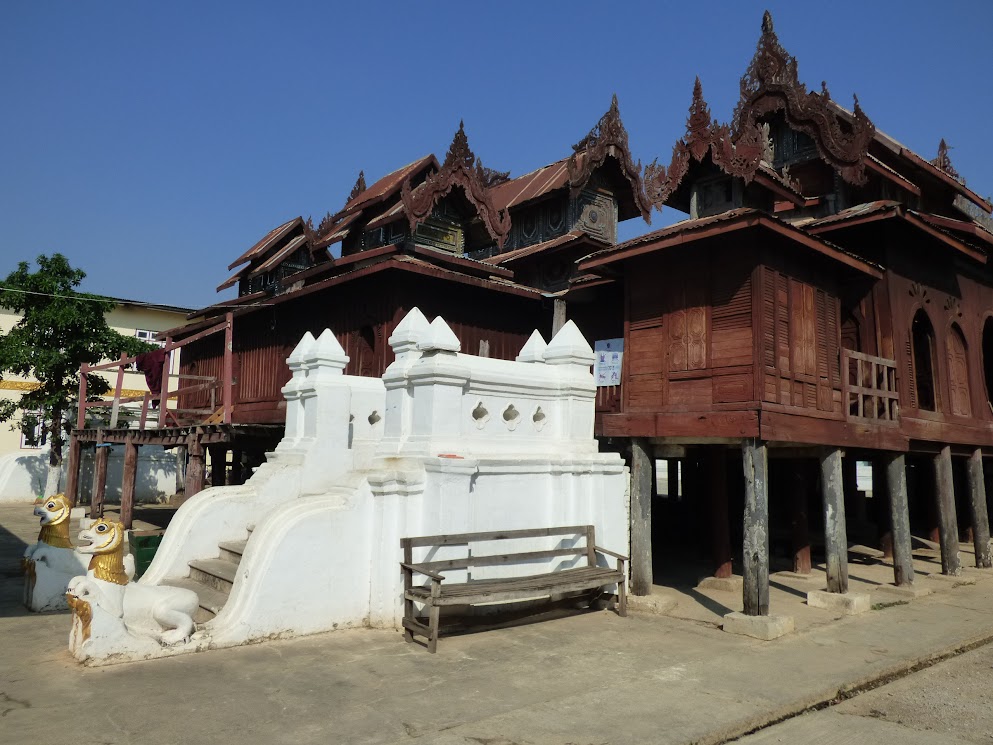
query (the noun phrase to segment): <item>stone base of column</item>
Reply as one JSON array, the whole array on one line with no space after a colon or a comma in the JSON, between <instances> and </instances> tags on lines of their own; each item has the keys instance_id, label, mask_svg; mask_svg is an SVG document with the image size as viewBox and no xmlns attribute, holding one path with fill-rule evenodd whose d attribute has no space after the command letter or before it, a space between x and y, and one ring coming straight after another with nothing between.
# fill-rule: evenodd
<instances>
[{"instance_id":1,"label":"stone base of column","mask_svg":"<svg viewBox=\"0 0 993 745\"><path fill-rule=\"evenodd\" d=\"M790 633L794 632L794 619L790 616L753 616L738 612L733 612L724 616L723 631L730 633L747 636L766 641L772 640Z\"/></svg>"},{"instance_id":2,"label":"stone base of column","mask_svg":"<svg viewBox=\"0 0 993 745\"><path fill-rule=\"evenodd\" d=\"M945 574L936 572L930 574L917 576L924 576L928 581L932 580L945 585L972 585L976 583L976 577L965 575L961 573L957 574Z\"/></svg>"},{"instance_id":3,"label":"stone base of column","mask_svg":"<svg viewBox=\"0 0 993 745\"><path fill-rule=\"evenodd\" d=\"M908 585L899 585L887 584L873 588L872 595L885 601L890 599L907 601L927 596L931 594L931 590L914 584Z\"/></svg>"},{"instance_id":4,"label":"stone base of column","mask_svg":"<svg viewBox=\"0 0 993 745\"><path fill-rule=\"evenodd\" d=\"M857 615L871 610L870 594L853 592L839 593L834 593L823 590L814 590L807 593L807 606L821 608L842 613L846 615Z\"/></svg>"},{"instance_id":5,"label":"stone base of column","mask_svg":"<svg viewBox=\"0 0 993 745\"><path fill-rule=\"evenodd\" d=\"M800 573L802 572L788 571L783 571L775 572L773 576L779 579L783 579L793 581L813 582L824 583L824 574L820 572Z\"/></svg>"},{"instance_id":6,"label":"stone base of column","mask_svg":"<svg viewBox=\"0 0 993 745\"><path fill-rule=\"evenodd\" d=\"M733 575L725 578L710 576L701 579L697 585L697 589L702 589L736 593L738 595L742 594L743 588L743 578L737 575Z\"/></svg>"},{"instance_id":7,"label":"stone base of column","mask_svg":"<svg viewBox=\"0 0 993 745\"><path fill-rule=\"evenodd\" d=\"M631 612L638 612L659 615L667 615L676 607L678 603L677 599L662 592L653 587L653 593L643 596L635 596L629 593L627 599L627 609Z\"/></svg>"}]
</instances>

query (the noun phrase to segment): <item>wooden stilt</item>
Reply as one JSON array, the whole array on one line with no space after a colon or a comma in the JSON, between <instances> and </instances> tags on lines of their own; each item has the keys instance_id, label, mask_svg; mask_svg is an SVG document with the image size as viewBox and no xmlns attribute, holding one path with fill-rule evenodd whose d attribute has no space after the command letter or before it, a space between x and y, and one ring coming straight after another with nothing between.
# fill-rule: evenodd
<instances>
[{"instance_id":1,"label":"wooden stilt","mask_svg":"<svg viewBox=\"0 0 993 745\"><path fill-rule=\"evenodd\" d=\"M180 445L174 449L176 460L176 484L175 489L177 493L185 491L186 474L187 466L187 449L185 445Z\"/></svg>"},{"instance_id":2,"label":"wooden stilt","mask_svg":"<svg viewBox=\"0 0 993 745\"><path fill-rule=\"evenodd\" d=\"M98 431L95 451L90 514L92 520L103 516L106 487L107 468L110 446L104 443L103 428Z\"/></svg>"},{"instance_id":3,"label":"wooden stilt","mask_svg":"<svg viewBox=\"0 0 993 745\"><path fill-rule=\"evenodd\" d=\"M711 529L712 555L715 568L714 576L720 578L732 577L732 559L728 505L726 452L722 446L707 447L707 466L709 473L710 512L709 516Z\"/></svg>"},{"instance_id":4,"label":"wooden stilt","mask_svg":"<svg viewBox=\"0 0 993 745\"><path fill-rule=\"evenodd\" d=\"M635 595L646 595L650 593L653 582L652 551L652 517L651 513L652 493L652 473L653 463L650 444L644 438L632 438L630 515L631 557L631 592Z\"/></svg>"},{"instance_id":5,"label":"wooden stilt","mask_svg":"<svg viewBox=\"0 0 993 745\"><path fill-rule=\"evenodd\" d=\"M552 333L553 337L564 326L567 321L567 308L566 301L562 298L555 298L553 301L553 310Z\"/></svg>"},{"instance_id":6,"label":"wooden stilt","mask_svg":"<svg viewBox=\"0 0 993 745\"><path fill-rule=\"evenodd\" d=\"M769 612L769 562L768 467L767 446L760 440L750 438L743 441L742 449L745 491L743 549L743 602L745 615L767 616Z\"/></svg>"},{"instance_id":7,"label":"wooden stilt","mask_svg":"<svg viewBox=\"0 0 993 745\"><path fill-rule=\"evenodd\" d=\"M205 467L205 455L199 430L189 433L187 444L189 459L186 476L185 493L186 499L203 490Z\"/></svg>"},{"instance_id":8,"label":"wooden stilt","mask_svg":"<svg viewBox=\"0 0 993 745\"><path fill-rule=\"evenodd\" d=\"M834 593L844 593L848 591L847 541L841 450L833 448L823 450L820 460L821 470L822 495L824 510L827 581L827 591Z\"/></svg>"},{"instance_id":9,"label":"wooden stilt","mask_svg":"<svg viewBox=\"0 0 993 745\"><path fill-rule=\"evenodd\" d=\"M71 505L75 506L78 500L78 491L81 454L81 443L74 432L70 436L67 466L67 480L65 490L65 494Z\"/></svg>"},{"instance_id":10,"label":"wooden stilt","mask_svg":"<svg viewBox=\"0 0 993 745\"><path fill-rule=\"evenodd\" d=\"M232 450L232 459L230 475L230 483L234 485L239 485L244 483L243 468L242 462L243 454L241 450Z\"/></svg>"},{"instance_id":11,"label":"wooden stilt","mask_svg":"<svg viewBox=\"0 0 993 745\"><path fill-rule=\"evenodd\" d=\"M211 465L211 486L224 486L227 482L227 449L222 446L216 445L208 447Z\"/></svg>"},{"instance_id":12,"label":"wooden stilt","mask_svg":"<svg viewBox=\"0 0 993 745\"><path fill-rule=\"evenodd\" d=\"M811 574L811 560L808 513L809 497L809 470L806 466L807 462L800 459L793 461L790 475L791 479L791 493L790 500L792 508L791 515L793 558L793 571L802 574Z\"/></svg>"},{"instance_id":13,"label":"wooden stilt","mask_svg":"<svg viewBox=\"0 0 993 745\"><path fill-rule=\"evenodd\" d=\"M990 548L990 531L986 497L985 480L982 453L981 449L975 448L971 454L968 462L967 475L972 524L973 541L975 549L975 558L976 566L982 568L993 568L993 559Z\"/></svg>"},{"instance_id":14,"label":"wooden stilt","mask_svg":"<svg viewBox=\"0 0 993 745\"><path fill-rule=\"evenodd\" d=\"M134 442L133 436L129 434L124 445L124 456L121 498L121 509L120 516L125 529L132 529L134 506L138 456L138 447Z\"/></svg>"},{"instance_id":15,"label":"wooden stilt","mask_svg":"<svg viewBox=\"0 0 993 745\"><path fill-rule=\"evenodd\" d=\"M939 540L941 552L942 573L948 575L958 575L960 571L958 528L956 511L950 446L944 446L934 458L936 491L936 500L939 522Z\"/></svg>"},{"instance_id":16,"label":"wooden stilt","mask_svg":"<svg viewBox=\"0 0 993 745\"><path fill-rule=\"evenodd\" d=\"M886 470L887 466L887 459L876 457L872 462L872 495L875 506L873 518L877 526L878 541L879 547L883 552L883 559L893 559L893 522L891 516L891 502L889 494Z\"/></svg>"},{"instance_id":17,"label":"wooden stilt","mask_svg":"<svg viewBox=\"0 0 993 745\"><path fill-rule=\"evenodd\" d=\"M889 500L895 582L897 586L913 585L914 574L905 459L905 455L898 453L891 453L885 461L886 475L886 489Z\"/></svg>"}]
</instances>

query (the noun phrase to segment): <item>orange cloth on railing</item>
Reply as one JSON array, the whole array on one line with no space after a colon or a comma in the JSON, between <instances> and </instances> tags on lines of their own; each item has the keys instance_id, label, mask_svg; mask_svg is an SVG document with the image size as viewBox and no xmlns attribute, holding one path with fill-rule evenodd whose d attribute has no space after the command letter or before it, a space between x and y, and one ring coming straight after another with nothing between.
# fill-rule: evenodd
<instances>
[{"instance_id":1,"label":"orange cloth on railing","mask_svg":"<svg viewBox=\"0 0 993 745\"><path fill-rule=\"evenodd\" d=\"M149 391L161 398L163 385L163 367L166 357L166 352L162 349L157 349L153 351L137 355L135 364L138 371L144 374ZM157 401L153 401L153 407L157 405Z\"/></svg>"}]
</instances>

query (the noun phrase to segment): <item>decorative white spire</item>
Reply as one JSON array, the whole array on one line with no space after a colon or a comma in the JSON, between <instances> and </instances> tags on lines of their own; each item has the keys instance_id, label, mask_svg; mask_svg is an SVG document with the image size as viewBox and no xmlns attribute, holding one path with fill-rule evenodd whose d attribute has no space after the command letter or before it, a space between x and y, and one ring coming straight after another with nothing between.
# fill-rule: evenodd
<instances>
[{"instance_id":1,"label":"decorative white spire","mask_svg":"<svg viewBox=\"0 0 993 745\"><path fill-rule=\"evenodd\" d=\"M516 358L516 361L528 363L544 363L544 353L548 345L537 329L535 329L525 344Z\"/></svg>"},{"instance_id":2,"label":"decorative white spire","mask_svg":"<svg viewBox=\"0 0 993 745\"><path fill-rule=\"evenodd\" d=\"M460 351L461 347L460 341L441 316L437 316L430 325L428 330L416 347L423 352L432 351L438 351L456 353Z\"/></svg>"},{"instance_id":3,"label":"decorative white spire","mask_svg":"<svg viewBox=\"0 0 993 745\"><path fill-rule=\"evenodd\" d=\"M593 365L595 357L593 350L583 335L573 321L568 320L549 343L543 354L545 362L552 365L561 364L573 364L587 367Z\"/></svg>"}]
</instances>

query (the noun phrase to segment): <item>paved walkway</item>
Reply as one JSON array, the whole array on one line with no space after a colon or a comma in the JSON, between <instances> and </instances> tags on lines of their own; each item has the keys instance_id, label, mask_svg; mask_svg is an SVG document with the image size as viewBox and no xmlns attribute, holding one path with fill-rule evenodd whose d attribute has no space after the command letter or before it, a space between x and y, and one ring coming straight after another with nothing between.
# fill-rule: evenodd
<instances>
[{"instance_id":1,"label":"paved walkway","mask_svg":"<svg viewBox=\"0 0 993 745\"><path fill-rule=\"evenodd\" d=\"M580 613L538 623L441 639L437 656L403 643L400 633L359 629L176 658L91 669L78 666L67 653L68 614L32 615L18 608L21 583L16 560L37 529L21 508L0 507L0 741L38 745L82 740L105 743L406 743L415 741L453 745L516 745L720 742L834 697L838 691L905 670L936 655L993 639L993 573L968 572L979 581L970 585L933 581L939 592L908 604L888 606L855 618L820 617L789 636L768 643L726 634L704 618L678 618L636 613L624 620L608 612ZM726 592L722 604L730 607L741 601Z\"/></svg>"}]
</instances>

